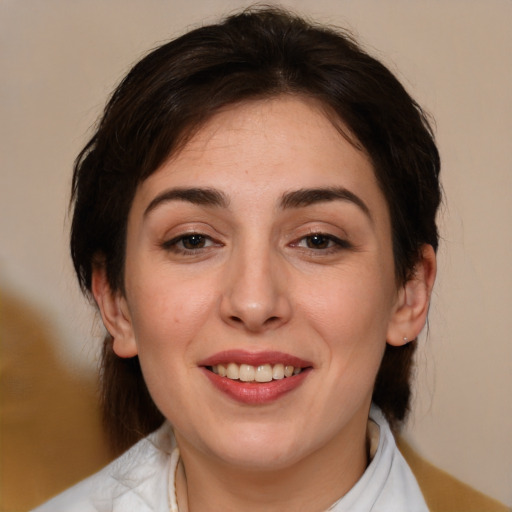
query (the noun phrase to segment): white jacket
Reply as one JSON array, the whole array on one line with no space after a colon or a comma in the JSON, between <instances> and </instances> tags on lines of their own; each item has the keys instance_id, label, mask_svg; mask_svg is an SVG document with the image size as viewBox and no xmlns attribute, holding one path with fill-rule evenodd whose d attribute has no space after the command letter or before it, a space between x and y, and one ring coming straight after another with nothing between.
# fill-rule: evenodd
<instances>
[{"instance_id":1,"label":"white jacket","mask_svg":"<svg viewBox=\"0 0 512 512\"><path fill-rule=\"evenodd\" d=\"M173 510L174 486L174 477L179 455L171 426L165 423L162 427L135 445L120 457L97 473L69 489L33 511L39 512L168 512ZM429 512L417 483L410 469L397 448L393 436L383 415L378 408L373 406L370 413L370 419L377 424L379 433L378 446L370 464L360 479L349 492L329 508L329 512Z\"/></svg>"}]
</instances>

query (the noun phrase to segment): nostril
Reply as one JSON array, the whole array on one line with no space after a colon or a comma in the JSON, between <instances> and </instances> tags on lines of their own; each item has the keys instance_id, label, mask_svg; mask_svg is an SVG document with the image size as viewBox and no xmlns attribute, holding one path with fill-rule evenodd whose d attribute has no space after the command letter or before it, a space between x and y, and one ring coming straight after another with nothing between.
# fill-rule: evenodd
<instances>
[{"instance_id":1,"label":"nostril","mask_svg":"<svg viewBox=\"0 0 512 512\"><path fill-rule=\"evenodd\" d=\"M279 322L279 316L272 316L263 321L264 322L259 321L254 323L249 320L251 319L244 320L244 318L232 314L229 318L232 323L238 325L246 325L250 329L255 329L271 327Z\"/></svg>"},{"instance_id":2,"label":"nostril","mask_svg":"<svg viewBox=\"0 0 512 512\"><path fill-rule=\"evenodd\" d=\"M264 325L270 325L274 323L279 320L279 317L275 316L273 316L269 318L264 322Z\"/></svg>"}]
</instances>

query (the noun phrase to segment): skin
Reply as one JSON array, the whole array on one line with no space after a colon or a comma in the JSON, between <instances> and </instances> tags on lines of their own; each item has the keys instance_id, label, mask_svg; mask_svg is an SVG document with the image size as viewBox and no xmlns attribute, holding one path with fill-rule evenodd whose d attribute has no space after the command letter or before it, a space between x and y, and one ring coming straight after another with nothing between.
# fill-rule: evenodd
<instances>
[{"instance_id":1,"label":"skin","mask_svg":"<svg viewBox=\"0 0 512 512\"><path fill-rule=\"evenodd\" d=\"M425 246L413 279L397 287L394 271L389 214L386 201L377 184L369 157L342 137L317 103L307 99L288 96L250 102L224 109L205 124L183 148L138 187L128 220L124 295L109 289L104 269L94 271L93 288L105 325L114 338L114 349L120 357L139 356L146 381L154 401L174 427L182 459L177 482L180 510L202 511L215 510L324 510L352 487L366 468L365 434L374 380L387 342L396 346L416 337L423 327L435 274L435 258L431 246ZM301 385L272 402L257 405L240 403L213 386L198 363L219 352L234 349L255 353L277 350L311 362L311 369ZM349 190L348 197L296 205L283 205L283 196L299 189ZM162 198L168 191L195 187L219 191L227 205L198 204L185 198Z\"/></svg>"}]
</instances>

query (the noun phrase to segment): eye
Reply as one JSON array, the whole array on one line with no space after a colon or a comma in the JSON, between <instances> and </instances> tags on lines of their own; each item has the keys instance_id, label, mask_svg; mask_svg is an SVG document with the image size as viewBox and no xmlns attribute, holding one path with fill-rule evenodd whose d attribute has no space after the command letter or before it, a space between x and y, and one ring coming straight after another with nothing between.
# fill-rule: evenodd
<instances>
[{"instance_id":1,"label":"eye","mask_svg":"<svg viewBox=\"0 0 512 512\"><path fill-rule=\"evenodd\" d=\"M204 248L207 244L209 240L205 236L198 234L192 234L187 236L181 237L178 241L178 243L182 244L183 248L190 250Z\"/></svg>"},{"instance_id":2,"label":"eye","mask_svg":"<svg viewBox=\"0 0 512 512\"><path fill-rule=\"evenodd\" d=\"M344 248L349 248L352 246L348 241L340 239L332 235L321 233L313 233L300 239L292 245L303 248L321 251L325 251L334 250L332 251L340 250Z\"/></svg>"},{"instance_id":3,"label":"eye","mask_svg":"<svg viewBox=\"0 0 512 512\"><path fill-rule=\"evenodd\" d=\"M309 236L305 237L305 243L308 248L315 249L325 249L329 247L333 244L333 240L325 235L321 234L314 234Z\"/></svg>"},{"instance_id":4,"label":"eye","mask_svg":"<svg viewBox=\"0 0 512 512\"><path fill-rule=\"evenodd\" d=\"M199 233L190 233L185 235L181 235L163 243L162 247L167 250L170 250L177 253L190 253L199 251L217 245L210 237Z\"/></svg>"}]
</instances>

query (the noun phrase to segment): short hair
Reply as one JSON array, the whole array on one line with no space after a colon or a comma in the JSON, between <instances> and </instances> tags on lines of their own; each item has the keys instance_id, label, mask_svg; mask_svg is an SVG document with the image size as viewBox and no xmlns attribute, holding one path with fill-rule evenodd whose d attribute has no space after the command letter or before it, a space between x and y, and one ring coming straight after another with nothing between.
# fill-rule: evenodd
<instances>
[{"instance_id":1,"label":"short hair","mask_svg":"<svg viewBox=\"0 0 512 512\"><path fill-rule=\"evenodd\" d=\"M183 145L209 119L224 106L257 99L271 98L286 94L312 98L325 107L326 115L349 129L351 142L370 156L377 181L389 207L396 280L400 284L410 278L421 255L422 244L430 244L436 251L438 244L436 214L441 198L439 179L440 161L432 130L426 115L387 68L360 48L349 34L341 30L318 25L278 8L252 8L230 16L219 23L197 28L155 49L134 66L114 92L92 137L76 159L72 187L73 217L71 231L71 254L82 290L90 296L92 271L95 265L104 265L111 290L124 292L124 264L128 215L137 187ZM143 379L138 358L122 359L113 353L111 337L107 336L103 345L101 376L104 419L117 449L122 450L160 425L165 419L153 403ZM402 346L394 347L387 345L374 387L373 400L382 410L393 428L397 429L406 417L410 404L413 357L417 341Z\"/></svg>"}]
</instances>

